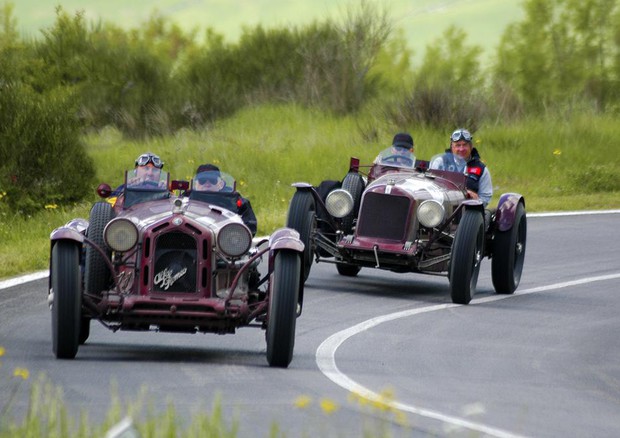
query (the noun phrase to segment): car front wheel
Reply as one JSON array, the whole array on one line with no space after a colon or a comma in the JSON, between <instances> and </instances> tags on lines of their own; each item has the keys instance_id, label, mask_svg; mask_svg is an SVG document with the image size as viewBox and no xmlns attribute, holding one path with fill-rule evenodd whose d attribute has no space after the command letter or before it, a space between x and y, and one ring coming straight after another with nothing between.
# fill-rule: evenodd
<instances>
[{"instance_id":1,"label":"car front wheel","mask_svg":"<svg viewBox=\"0 0 620 438\"><path fill-rule=\"evenodd\" d=\"M452 302L458 304L468 304L475 293L481 261L483 256L484 230L484 221L482 213L475 210L465 209L462 216L453 244L450 262L449 277Z\"/></svg>"},{"instance_id":2,"label":"car front wheel","mask_svg":"<svg viewBox=\"0 0 620 438\"><path fill-rule=\"evenodd\" d=\"M492 279L495 291L499 294L512 294L517 288L519 284L524 263L526 242L527 228L525 210L523 203L519 203L516 210L514 223L510 230L504 231L497 231L494 233L492 262Z\"/></svg>"},{"instance_id":3,"label":"car front wheel","mask_svg":"<svg viewBox=\"0 0 620 438\"><path fill-rule=\"evenodd\" d=\"M269 299L267 335L267 359L270 366L286 368L292 360L294 347L298 300L300 283L301 265L299 253L293 251L279 250L275 256L271 291Z\"/></svg>"},{"instance_id":4,"label":"car front wheel","mask_svg":"<svg viewBox=\"0 0 620 438\"><path fill-rule=\"evenodd\" d=\"M81 304L79 250L77 243L66 241L59 241L54 244L52 251L52 277L51 281L53 294L52 313L52 327L53 351L58 359L73 359L78 352L81 318Z\"/></svg>"},{"instance_id":5,"label":"car front wheel","mask_svg":"<svg viewBox=\"0 0 620 438\"><path fill-rule=\"evenodd\" d=\"M302 276L304 283L309 275L313 259L313 250L311 242L311 236L315 227L315 202L312 194L308 191L299 190L295 192L290 204L287 219L287 227L292 228L299 232L301 241L306 246L303 253L302 272Z\"/></svg>"}]
</instances>

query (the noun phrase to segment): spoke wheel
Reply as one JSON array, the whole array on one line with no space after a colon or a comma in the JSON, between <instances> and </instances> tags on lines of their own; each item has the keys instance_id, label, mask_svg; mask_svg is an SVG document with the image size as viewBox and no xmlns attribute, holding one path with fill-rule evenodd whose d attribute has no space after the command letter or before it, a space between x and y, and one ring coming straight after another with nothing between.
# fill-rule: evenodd
<instances>
[{"instance_id":1,"label":"spoke wheel","mask_svg":"<svg viewBox=\"0 0 620 438\"><path fill-rule=\"evenodd\" d=\"M346 216L342 218L342 223L344 234L352 234L354 222L358 215L361 202L362 195L364 188L364 181L361 175L350 171L345 177L342 184L342 188L348 191L351 195L354 202L352 211Z\"/></svg>"},{"instance_id":2,"label":"spoke wheel","mask_svg":"<svg viewBox=\"0 0 620 438\"><path fill-rule=\"evenodd\" d=\"M293 355L300 279L301 261L298 253L280 249L275 256L271 292L269 298L267 337L267 360L270 366L286 368L291 362Z\"/></svg>"},{"instance_id":3,"label":"spoke wheel","mask_svg":"<svg viewBox=\"0 0 620 438\"><path fill-rule=\"evenodd\" d=\"M111 279L109 270L101 254L91 246L87 244L85 258L85 291L91 294L100 295L102 291L107 289ZM92 207L89 218L89 227L87 233L87 237L99 247L105 250L106 253L109 257L110 253L104 241L103 232L106 225L113 217L113 213L112 206L106 202L97 202Z\"/></svg>"},{"instance_id":4,"label":"spoke wheel","mask_svg":"<svg viewBox=\"0 0 620 438\"><path fill-rule=\"evenodd\" d=\"M499 294L512 294L517 288L520 282L525 256L527 225L525 210L523 203L519 203L516 210L514 223L510 230L504 231L495 231L493 238L492 271L492 279L495 291Z\"/></svg>"},{"instance_id":5,"label":"spoke wheel","mask_svg":"<svg viewBox=\"0 0 620 438\"><path fill-rule=\"evenodd\" d=\"M450 262L449 277L452 302L459 304L468 304L475 293L481 261L483 256L484 230L484 221L482 212L468 209L465 209L458 228L456 234L453 244Z\"/></svg>"},{"instance_id":6,"label":"spoke wheel","mask_svg":"<svg viewBox=\"0 0 620 438\"><path fill-rule=\"evenodd\" d=\"M76 243L68 241L59 241L54 244L52 251L52 258L51 283L54 296L52 306L52 327L53 351L58 359L73 359L76 355L78 350L81 319L81 303L79 253L79 249Z\"/></svg>"}]
</instances>

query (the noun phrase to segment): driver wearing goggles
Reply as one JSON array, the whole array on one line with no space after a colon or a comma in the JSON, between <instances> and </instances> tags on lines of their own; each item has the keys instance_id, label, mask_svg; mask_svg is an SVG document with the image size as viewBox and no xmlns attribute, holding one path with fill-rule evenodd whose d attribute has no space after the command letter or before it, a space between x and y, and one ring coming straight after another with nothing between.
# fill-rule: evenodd
<instances>
[{"instance_id":1,"label":"driver wearing goggles","mask_svg":"<svg viewBox=\"0 0 620 438\"><path fill-rule=\"evenodd\" d=\"M160 174L164 164L158 155L149 152L141 155L135 160L135 176L131 179L135 182L150 181L159 181Z\"/></svg>"},{"instance_id":2,"label":"driver wearing goggles","mask_svg":"<svg viewBox=\"0 0 620 438\"><path fill-rule=\"evenodd\" d=\"M486 208L493 194L493 190L490 172L486 165L483 163L477 150L473 145L473 137L467 129L459 128L454 131L450 137L450 146L443 155L432 160L430 164L430 169L436 169L452 171L461 171L467 175L467 194L470 199L480 199Z\"/></svg>"}]
</instances>

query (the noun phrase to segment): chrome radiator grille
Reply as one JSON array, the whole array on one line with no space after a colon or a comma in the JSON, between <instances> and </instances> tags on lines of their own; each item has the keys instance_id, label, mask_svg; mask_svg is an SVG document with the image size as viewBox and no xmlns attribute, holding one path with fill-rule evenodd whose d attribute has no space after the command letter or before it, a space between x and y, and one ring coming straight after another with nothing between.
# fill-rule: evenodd
<instances>
[{"instance_id":1,"label":"chrome radiator grille","mask_svg":"<svg viewBox=\"0 0 620 438\"><path fill-rule=\"evenodd\" d=\"M196 292L196 280L197 252L195 239L190 235L180 232L170 232L158 236L156 240L153 280L154 291L170 293L173 292Z\"/></svg>"},{"instance_id":2,"label":"chrome radiator grille","mask_svg":"<svg viewBox=\"0 0 620 438\"><path fill-rule=\"evenodd\" d=\"M379 238L402 241L406 234L406 229L410 204L410 199L403 196L388 195L379 193L366 193L364 197L358 219L357 234L359 236Z\"/></svg>"}]
</instances>

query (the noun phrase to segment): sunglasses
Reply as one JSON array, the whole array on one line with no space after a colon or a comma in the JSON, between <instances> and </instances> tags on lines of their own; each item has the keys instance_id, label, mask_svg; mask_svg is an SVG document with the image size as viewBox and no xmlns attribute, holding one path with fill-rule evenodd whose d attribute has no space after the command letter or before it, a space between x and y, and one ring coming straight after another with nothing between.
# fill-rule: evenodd
<instances>
[{"instance_id":1,"label":"sunglasses","mask_svg":"<svg viewBox=\"0 0 620 438\"><path fill-rule=\"evenodd\" d=\"M161 159L158 156L150 154L144 154L139 156L136 160L136 165L139 166L145 166L150 163L152 163L154 167L162 169L161 168L163 167L163 163Z\"/></svg>"},{"instance_id":2,"label":"sunglasses","mask_svg":"<svg viewBox=\"0 0 620 438\"><path fill-rule=\"evenodd\" d=\"M451 137L451 141L454 142L461 140L466 140L464 141L470 142L472 141L472 137L469 131L462 129L461 130L457 130L452 133Z\"/></svg>"}]
</instances>

